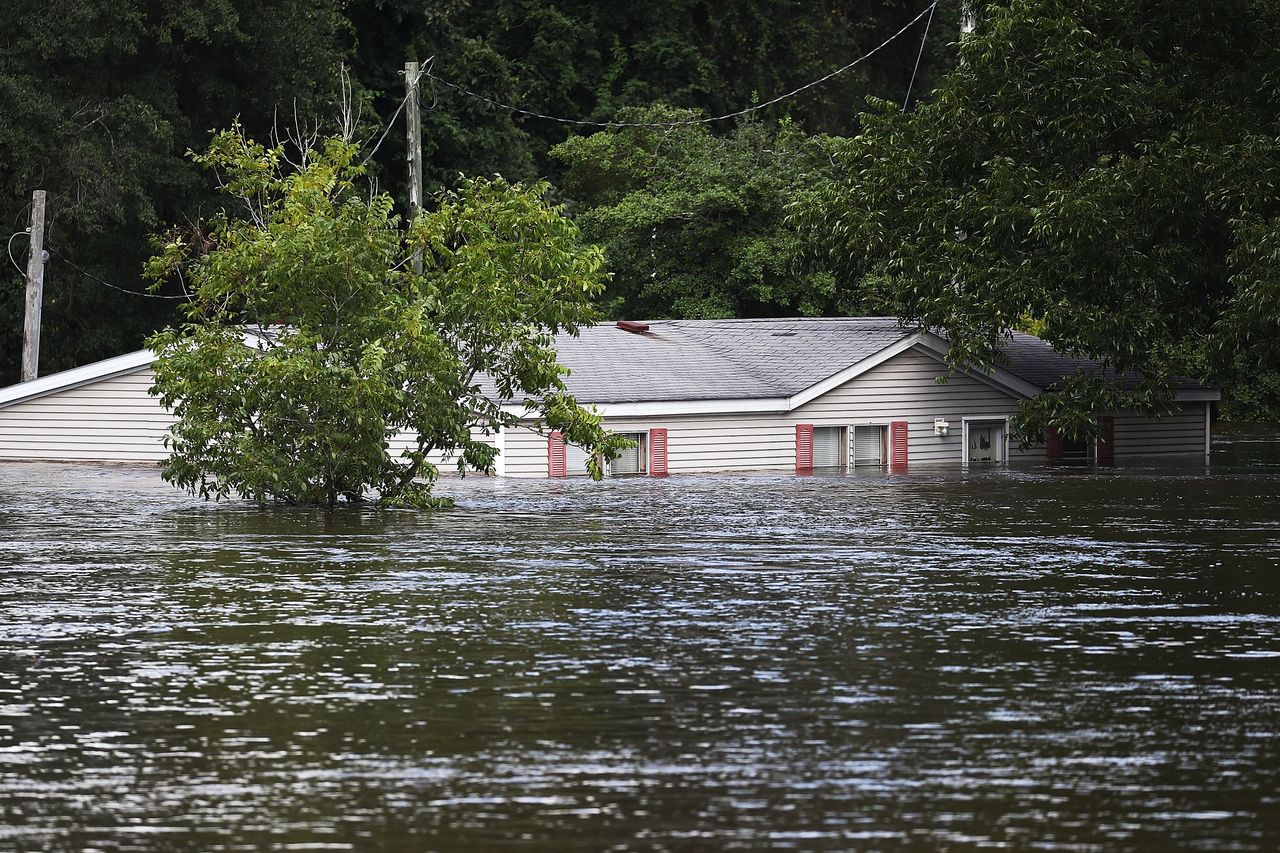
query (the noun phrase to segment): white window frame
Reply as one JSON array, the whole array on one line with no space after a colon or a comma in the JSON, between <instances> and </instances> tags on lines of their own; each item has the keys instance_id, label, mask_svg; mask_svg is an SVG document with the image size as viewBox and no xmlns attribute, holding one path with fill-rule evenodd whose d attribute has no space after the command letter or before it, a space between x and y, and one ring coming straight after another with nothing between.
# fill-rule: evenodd
<instances>
[{"instance_id":1,"label":"white window frame","mask_svg":"<svg viewBox=\"0 0 1280 853\"><path fill-rule=\"evenodd\" d=\"M1008 464L1009 460L1010 426L1011 416L967 416L961 418L961 438L962 466L970 466L969 451L969 433L971 424L985 424L1002 423L1002 440L996 465Z\"/></svg>"},{"instance_id":2,"label":"white window frame","mask_svg":"<svg viewBox=\"0 0 1280 853\"><path fill-rule=\"evenodd\" d=\"M643 442L640 447L640 463L639 470L635 472L614 473L613 468L613 459L606 464L606 472L608 476L648 476L650 468L649 454L650 450L650 429L635 429L615 430L616 434L623 436L639 435L643 437Z\"/></svg>"},{"instance_id":3,"label":"white window frame","mask_svg":"<svg viewBox=\"0 0 1280 853\"><path fill-rule=\"evenodd\" d=\"M816 431L823 429L836 429L844 432L843 440L838 442L840 456L843 461L832 467L817 468L815 461L814 471L827 473L838 472L847 472L852 464L852 431L849 425L841 423L832 424L826 423L812 423L815 432L814 443L816 448Z\"/></svg>"},{"instance_id":4,"label":"white window frame","mask_svg":"<svg viewBox=\"0 0 1280 853\"><path fill-rule=\"evenodd\" d=\"M889 465L889 457L891 452L890 441L891 421L877 419L853 421L847 425L847 459L846 472L853 472L856 468L854 441L854 427L876 427L882 429L880 462L875 468L882 469ZM862 466L862 470L870 470L872 466Z\"/></svg>"}]
</instances>

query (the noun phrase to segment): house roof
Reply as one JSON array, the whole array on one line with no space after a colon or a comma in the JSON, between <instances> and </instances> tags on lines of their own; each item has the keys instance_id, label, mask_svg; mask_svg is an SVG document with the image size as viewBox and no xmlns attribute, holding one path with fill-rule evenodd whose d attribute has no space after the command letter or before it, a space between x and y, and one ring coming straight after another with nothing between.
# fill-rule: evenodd
<instances>
[{"instance_id":1,"label":"house roof","mask_svg":"<svg viewBox=\"0 0 1280 853\"><path fill-rule=\"evenodd\" d=\"M556 342L560 362L570 369L569 388L579 400L597 403L770 398L790 398L846 367L859 363L914 333L888 318L846 318L836 319L706 320L649 320L647 333L627 332L613 324L585 328L579 338L562 335Z\"/></svg>"},{"instance_id":2,"label":"house roof","mask_svg":"<svg viewBox=\"0 0 1280 853\"><path fill-rule=\"evenodd\" d=\"M790 410L908 348L918 347L941 357L947 348L943 338L898 324L893 318L782 318L768 319L648 321L648 330L636 333L608 323L584 329L578 337L563 334L555 340L560 360L571 371L566 384L579 401L621 413L628 407L706 400L709 410ZM1009 363L986 374L972 373L1015 396L1030 396L1079 369L1098 368L1097 362L1061 354L1039 338L1015 332L1005 348ZM155 356L145 349L0 390L0 407L148 366ZM1185 380L1178 386L1181 399L1219 399L1217 390Z\"/></svg>"},{"instance_id":3,"label":"house roof","mask_svg":"<svg viewBox=\"0 0 1280 853\"><path fill-rule=\"evenodd\" d=\"M947 349L943 338L898 324L894 319L865 317L647 321L648 332L629 332L612 323L586 329L578 339L565 335L556 341L561 363L571 370L567 385L580 401L602 404L651 403L662 401L770 399L789 402L784 409L803 401L807 390L828 385L833 378L850 379L859 372L850 368L874 366L880 356L894 354L914 344L941 357ZM1100 369L1099 362L1063 354L1038 337L1015 332L1003 349L1008 362L982 377L1016 396L1030 396L1080 369ZM1211 390L1185 379L1179 390ZM1120 377L1129 386L1139 379L1135 373Z\"/></svg>"}]
</instances>

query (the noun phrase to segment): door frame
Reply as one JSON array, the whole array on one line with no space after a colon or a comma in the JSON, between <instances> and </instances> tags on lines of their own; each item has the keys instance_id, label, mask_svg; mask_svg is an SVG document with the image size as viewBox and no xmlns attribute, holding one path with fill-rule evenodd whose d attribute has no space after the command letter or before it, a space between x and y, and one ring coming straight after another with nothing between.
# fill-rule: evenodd
<instances>
[{"instance_id":1,"label":"door frame","mask_svg":"<svg viewBox=\"0 0 1280 853\"><path fill-rule=\"evenodd\" d=\"M1009 430L1010 416L1004 416L990 417L986 416L961 417L962 431L962 465L967 466L971 464L1007 464L1009 460ZM969 457L969 437L971 425L980 426L999 426L1001 430L1001 439L997 451L997 457L994 463L971 463Z\"/></svg>"}]
</instances>

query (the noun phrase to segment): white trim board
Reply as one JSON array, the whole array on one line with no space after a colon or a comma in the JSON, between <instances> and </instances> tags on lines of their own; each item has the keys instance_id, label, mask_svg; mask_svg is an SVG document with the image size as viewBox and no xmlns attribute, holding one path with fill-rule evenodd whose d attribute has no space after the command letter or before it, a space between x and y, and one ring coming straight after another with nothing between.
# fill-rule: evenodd
<instances>
[{"instance_id":1,"label":"white trim board","mask_svg":"<svg viewBox=\"0 0 1280 853\"><path fill-rule=\"evenodd\" d=\"M145 349L46 376L0 389L0 408L59 391L67 390L135 371L151 365L157 356L151 351Z\"/></svg>"}]
</instances>

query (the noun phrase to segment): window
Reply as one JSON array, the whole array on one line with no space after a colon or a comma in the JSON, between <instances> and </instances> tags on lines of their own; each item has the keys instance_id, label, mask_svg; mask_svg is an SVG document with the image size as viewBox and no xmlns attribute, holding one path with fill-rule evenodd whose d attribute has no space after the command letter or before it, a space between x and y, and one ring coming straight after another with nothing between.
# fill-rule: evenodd
<instances>
[{"instance_id":1,"label":"window","mask_svg":"<svg viewBox=\"0 0 1280 853\"><path fill-rule=\"evenodd\" d=\"M609 474L614 475L646 474L648 469L648 447L648 432L632 432L630 433L618 433L623 437L636 443L636 447L630 447L623 450L620 456L609 463Z\"/></svg>"},{"instance_id":2,"label":"window","mask_svg":"<svg viewBox=\"0 0 1280 853\"><path fill-rule=\"evenodd\" d=\"M840 471L844 469L844 441L845 429L841 427L815 427L813 431L813 470Z\"/></svg>"},{"instance_id":3,"label":"window","mask_svg":"<svg viewBox=\"0 0 1280 853\"><path fill-rule=\"evenodd\" d=\"M573 477L589 476L589 471L587 466L589 455L585 448L571 444L566 444L566 476Z\"/></svg>"},{"instance_id":4,"label":"window","mask_svg":"<svg viewBox=\"0 0 1280 853\"><path fill-rule=\"evenodd\" d=\"M885 438L886 430L884 426L855 426L853 432L853 463L854 467L869 466L879 466L884 464Z\"/></svg>"}]
</instances>

